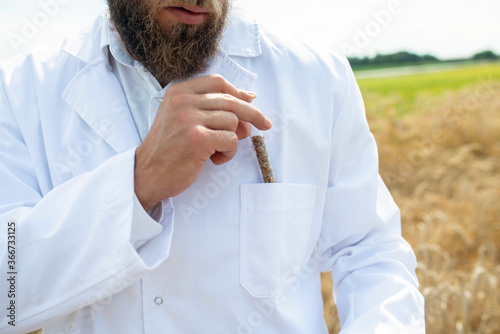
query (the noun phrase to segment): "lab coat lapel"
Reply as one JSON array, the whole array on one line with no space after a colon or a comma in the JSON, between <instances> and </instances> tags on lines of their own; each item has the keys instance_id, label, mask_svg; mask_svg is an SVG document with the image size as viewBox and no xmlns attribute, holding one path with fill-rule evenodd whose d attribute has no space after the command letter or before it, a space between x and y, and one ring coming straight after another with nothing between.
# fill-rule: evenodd
<instances>
[{"instance_id":1,"label":"lab coat lapel","mask_svg":"<svg viewBox=\"0 0 500 334\"><path fill-rule=\"evenodd\" d=\"M234 86L239 89L249 90L257 78L256 74L244 68L232 60L223 50L222 50L212 63L211 67L202 75L217 74L223 76L227 80Z\"/></svg>"},{"instance_id":2,"label":"lab coat lapel","mask_svg":"<svg viewBox=\"0 0 500 334\"><path fill-rule=\"evenodd\" d=\"M96 60L88 65L73 78L66 88L62 97L66 102L96 133L118 153L120 153L140 145L140 138L132 118L125 96L117 79L102 60Z\"/></svg>"},{"instance_id":3,"label":"lab coat lapel","mask_svg":"<svg viewBox=\"0 0 500 334\"><path fill-rule=\"evenodd\" d=\"M123 92L116 78L103 61L95 61L79 72L67 86L62 97L71 108L107 143L118 153L140 145L140 138L134 123ZM221 75L238 88L248 90L256 80L257 75L245 69L232 60L222 49L208 70L202 75L213 74Z\"/></svg>"}]
</instances>

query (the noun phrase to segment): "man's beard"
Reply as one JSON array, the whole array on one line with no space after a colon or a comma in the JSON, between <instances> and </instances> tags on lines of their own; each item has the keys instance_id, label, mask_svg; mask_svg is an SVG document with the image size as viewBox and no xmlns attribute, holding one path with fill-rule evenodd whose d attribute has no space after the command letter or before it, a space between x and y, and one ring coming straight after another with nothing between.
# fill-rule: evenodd
<instances>
[{"instance_id":1,"label":"man's beard","mask_svg":"<svg viewBox=\"0 0 500 334\"><path fill-rule=\"evenodd\" d=\"M218 47L226 22L230 0L226 1L222 4L217 0L180 0L166 1L156 0L153 4L147 5L145 0L108 0L110 16L125 46L134 58L138 61L159 81L165 83L177 80L183 80L203 72L208 68L210 61L218 52ZM158 21L158 13L167 6L174 5L199 5L212 11L206 15L204 22L199 25L190 25L174 22L170 27L161 27Z\"/></svg>"}]
</instances>

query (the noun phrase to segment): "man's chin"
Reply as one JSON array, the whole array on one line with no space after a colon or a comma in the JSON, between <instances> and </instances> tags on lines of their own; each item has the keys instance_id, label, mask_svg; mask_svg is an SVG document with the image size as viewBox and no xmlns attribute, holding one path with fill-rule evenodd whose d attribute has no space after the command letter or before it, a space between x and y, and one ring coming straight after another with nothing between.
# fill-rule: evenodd
<instances>
[{"instance_id":1,"label":"man's chin","mask_svg":"<svg viewBox=\"0 0 500 334\"><path fill-rule=\"evenodd\" d=\"M114 0L112 6L109 0L111 17L125 45L133 57L138 61L162 83L181 80L192 77L205 71L211 59L217 54L222 33L224 29L229 8L229 2L225 2L220 15L213 13L207 14L202 23L194 25L185 23L175 19L175 15L168 10L161 9L153 12L145 6L144 0Z\"/></svg>"}]
</instances>

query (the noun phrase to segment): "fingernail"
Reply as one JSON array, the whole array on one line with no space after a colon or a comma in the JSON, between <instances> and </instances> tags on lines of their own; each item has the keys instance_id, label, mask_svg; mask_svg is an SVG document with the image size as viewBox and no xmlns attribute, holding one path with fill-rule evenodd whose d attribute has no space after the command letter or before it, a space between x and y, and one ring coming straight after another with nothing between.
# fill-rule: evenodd
<instances>
[{"instance_id":1,"label":"fingernail","mask_svg":"<svg viewBox=\"0 0 500 334\"><path fill-rule=\"evenodd\" d=\"M266 117L266 124L270 127L272 127L272 123L271 120Z\"/></svg>"},{"instance_id":2,"label":"fingernail","mask_svg":"<svg viewBox=\"0 0 500 334\"><path fill-rule=\"evenodd\" d=\"M257 96L258 95L254 92L250 91L246 91L247 95L253 99L255 99Z\"/></svg>"}]
</instances>

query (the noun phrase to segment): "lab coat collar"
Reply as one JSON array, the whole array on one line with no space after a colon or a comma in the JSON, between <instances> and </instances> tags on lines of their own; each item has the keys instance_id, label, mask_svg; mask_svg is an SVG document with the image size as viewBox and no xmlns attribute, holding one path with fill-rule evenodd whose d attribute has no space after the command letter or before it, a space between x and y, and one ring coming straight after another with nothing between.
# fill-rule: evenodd
<instances>
[{"instance_id":1,"label":"lab coat collar","mask_svg":"<svg viewBox=\"0 0 500 334\"><path fill-rule=\"evenodd\" d=\"M109 14L105 13L107 14L103 14L103 23L101 37L101 42L100 51L103 58L109 68L111 69L111 64L110 60L113 56L115 60L126 66L131 67L136 67L139 63L135 60L131 56L122 42L116 29L112 23L109 18Z\"/></svg>"},{"instance_id":2,"label":"lab coat collar","mask_svg":"<svg viewBox=\"0 0 500 334\"><path fill-rule=\"evenodd\" d=\"M254 57L262 55L260 32L258 23L247 15L243 10L237 7L233 7L229 16L229 21L222 40L221 45L222 50L229 56Z\"/></svg>"},{"instance_id":3,"label":"lab coat collar","mask_svg":"<svg viewBox=\"0 0 500 334\"><path fill-rule=\"evenodd\" d=\"M104 17L105 13L103 13L89 25L85 27L72 37L65 41L65 45L63 47L63 51L70 55L87 64L91 63L97 58L101 56L100 49L101 47L102 31L104 23ZM95 42L99 40L99 44Z\"/></svg>"},{"instance_id":4,"label":"lab coat collar","mask_svg":"<svg viewBox=\"0 0 500 334\"><path fill-rule=\"evenodd\" d=\"M260 32L258 23L247 15L243 10L237 7L233 7L230 12L228 25L225 31L220 45L223 53L229 56L252 57L256 57L262 55ZM85 63L90 63L102 55L109 66L109 48L105 47L109 45L109 34L109 25L108 12L104 12L91 24L67 41L63 49L67 53L77 58ZM106 33L103 34L103 28Z\"/></svg>"}]
</instances>

